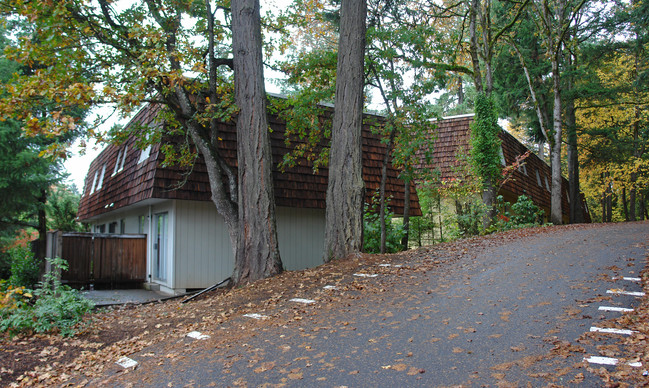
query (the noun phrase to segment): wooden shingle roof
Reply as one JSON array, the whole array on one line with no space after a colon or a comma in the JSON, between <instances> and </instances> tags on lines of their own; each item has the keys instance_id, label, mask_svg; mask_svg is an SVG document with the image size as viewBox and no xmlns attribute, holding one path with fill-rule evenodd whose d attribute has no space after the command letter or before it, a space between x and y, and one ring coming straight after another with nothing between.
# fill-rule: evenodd
<instances>
[{"instance_id":1,"label":"wooden shingle roof","mask_svg":"<svg viewBox=\"0 0 649 388\"><path fill-rule=\"evenodd\" d=\"M108 145L91 164L86 178L77 216L82 221L91 219L105 213L131 205L147 199L169 199L211 201L211 194L206 167L200 156L188 176L186 169L176 166L163 166L164 157L159 144L152 145L149 158L140 162L141 151L136 145L136 138L131 136L122 145ZM297 166L279 172L277 166L289 149L284 140L286 124L271 114L269 120L274 168L273 172L276 206L324 209L328 175L326 166L315 173L307 160L300 160ZM368 200L379 187L384 148L379 135L372 134L369 124L363 127L363 172ZM404 203L404 182L398 178L399 172L390 165L385 193L392 198L389 206L395 214L402 214ZM221 150L228 164L236 169L236 126L232 123L220 123ZM126 128L141 125L164 130L164 124L156 118L161 107L157 105L147 105L133 118ZM411 189L411 215L422 215L415 190ZM173 143L179 140L169 136L163 136L163 143ZM101 187L97 188L97 181L104 171ZM118 160L125 165L121 171L116 167ZM374 123L378 117L372 116Z\"/></svg>"},{"instance_id":2,"label":"wooden shingle roof","mask_svg":"<svg viewBox=\"0 0 649 388\"><path fill-rule=\"evenodd\" d=\"M437 123L435 133L431 135L433 147L433 158L432 163L427 165L422 157L421 167L439 170L441 180L458 179L467 161L462 155L468 155L471 147L470 142L470 126L474 118L473 114L445 118ZM550 206L551 168L536 155L532 153L524 160L525 167L514 171L512 179L505 183L500 194L517 197L524 194L531 198L536 205L549 210ZM514 163L516 158L528 151L526 147L506 131L501 131L499 137L502 143L503 156L507 165ZM562 190L562 206L563 214L567 217L570 207L567 195L568 181L563 177ZM586 213L586 220L590 223L590 216Z\"/></svg>"}]
</instances>

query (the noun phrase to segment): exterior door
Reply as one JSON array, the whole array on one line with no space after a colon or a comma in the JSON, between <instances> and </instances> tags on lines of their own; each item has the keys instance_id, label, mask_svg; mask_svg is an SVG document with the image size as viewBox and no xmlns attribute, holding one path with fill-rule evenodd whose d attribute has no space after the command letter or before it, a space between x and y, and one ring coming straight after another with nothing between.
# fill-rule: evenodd
<instances>
[{"instance_id":1,"label":"exterior door","mask_svg":"<svg viewBox=\"0 0 649 388\"><path fill-rule=\"evenodd\" d=\"M155 215L154 233L153 275L156 280L165 281L167 280L168 257L168 213L160 213Z\"/></svg>"}]
</instances>

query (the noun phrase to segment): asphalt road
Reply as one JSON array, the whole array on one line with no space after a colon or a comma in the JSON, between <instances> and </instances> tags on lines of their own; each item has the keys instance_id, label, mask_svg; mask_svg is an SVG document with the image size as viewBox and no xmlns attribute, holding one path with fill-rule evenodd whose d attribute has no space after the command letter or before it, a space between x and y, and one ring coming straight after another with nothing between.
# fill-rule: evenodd
<instances>
[{"instance_id":1,"label":"asphalt road","mask_svg":"<svg viewBox=\"0 0 649 388\"><path fill-rule=\"evenodd\" d=\"M452 250L432 248L415 254L394 256L390 267L369 266L361 272L379 276L367 278L347 276L338 286L339 290L307 290L301 297L318 299L307 305L286 300L271 311L263 311L271 318L260 320L240 316L218 327L207 327L211 338L204 340L165 341L130 357L139 362L137 368L126 373L117 367L90 385L121 386L307 386L311 387L482 386L545 386L551 383L559 385L602 386L600 379L587 371L582 358L597 353L597 344L577 341L591 327L617 314L598 311L600 305L631 307L640 302L632 296L610 296L605 291L613 288L640 291L642 285L612 279L617 276L639 276L649 254L649 222L618 224L551 228L521 237L514 235L473 240Z\"/></svg>"}]
</instances>

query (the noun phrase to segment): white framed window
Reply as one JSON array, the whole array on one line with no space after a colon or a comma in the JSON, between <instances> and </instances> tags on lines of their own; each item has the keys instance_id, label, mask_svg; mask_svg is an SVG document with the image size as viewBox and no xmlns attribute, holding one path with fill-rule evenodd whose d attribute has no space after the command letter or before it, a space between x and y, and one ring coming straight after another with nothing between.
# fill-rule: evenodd
<instances>
[{"instance_id":1,"label":"white framed window","mask_svg":"<svg viewBox=\"0 0 649 388\"><path fill-rule=\"evenodd\" d=\"M122 156L122 152L121 148L118 152L117 158L112 176L116 175L119 170L119 168L121 161Z\"/></svg>"},{"instance_id":2,"label":"white framed window","mask_svg":"<svg viewBox=\"0 0 649 388\"><path fill-rule=\"evenodd\" d=\"M545 184L547 191L550 191L550 186L548 182L547 175L544 176Z\"/></svg>"},{"instance_id":3,"label":"white framed window","mask_svg":"<svg viewBox=\"0 0 649 388\"><path fill-rule=\"evenodd\" d=\"M139 164L145 161L149 158L151 150L152 145L148 145L145 149L141 151L140 157L138 161L138 165Z\"/></svg>"},{"instance_id":4,"label":"white framed window","mask_svg":"<svg viewBox=\"0 0 649 388\"><path fill-rule=\"evenodd\" d=\"M502 145L499 149L499 153L500 159L502 166L506 166L506 161L504 155L504 151L503 153Z\"/></svg>"},{"instance_id":5,"label":"white framed window","mask_svg":"<svg viewBox=\"0 0 649 388\"><path fill-rule=\"evenodd\" d=\"M99 191L102 188L106 167L105 163L102 168L101 175L100 173L99 177L95 191Z\"/></svg>"},{"instance_id":6,"label":"white framed window","mask_svg":"<svg viewBox=\"0 0 649 388\"><path fill-rule=\"evenodd\" d=\"M538 169L535 170L536 174L536 177L538 186L542 187L542 184L540 176Z\"/></svg>"},{"instance_id":7,"label":"white framed window","mask_svg":"<svg viewBox=\"0 0 649 388\"><path fill-rule=\"evenodd\" d=\"M128 146L126 144L124 147L124 150L122 154L122 157L119 169L118 168L118 172L120 172L124 169L125 163L126 158L128 150Z\"/></svg>"},{"instance_id":8,"label":"white framed window","mask_svg":"<svg viewBox=\"0 0 649 388\"><path fill-rule=\"evenodd\" d=\"M96 184L97 182L98 174L98 170L96 170L94 175L93 182L90 189L90 193L88 194L93 194L95 191Z\"/></svg>"},{"instance_id":9,"label":"white framed window","mask_svg":"<svg viewBox=\"0 0 649 388\"><path fill-rule=\"evenodd\" d=\"M518 171L522 172L523 174L528 175L526 167L526 163L524 162L522 162L518 167Z\"/></svg>"}]
</instances>

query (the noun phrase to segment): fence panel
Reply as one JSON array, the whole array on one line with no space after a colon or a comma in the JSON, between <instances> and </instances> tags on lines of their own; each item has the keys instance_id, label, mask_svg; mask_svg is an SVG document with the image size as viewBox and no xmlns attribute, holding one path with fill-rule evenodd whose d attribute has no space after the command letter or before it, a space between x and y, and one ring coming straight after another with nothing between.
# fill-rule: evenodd
<instances>
[{"instance_id":1,"label":"fence panel","mask_svg":"<svg viewBox=\"0 0 649 388\"><path fill-rule=\"evenodd\" d=\"M129 284L140 283L146 281L146 235L115 235L84 233L63 233L60 256L69 263L69 270L62 273L62 279L71 285L80 286L86 286L92 283L99 286L109 286L113 288Z\"/></svg>"}]
</instances>

